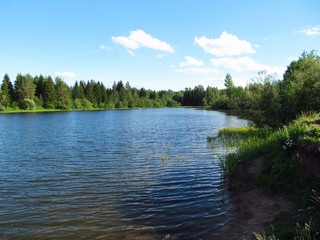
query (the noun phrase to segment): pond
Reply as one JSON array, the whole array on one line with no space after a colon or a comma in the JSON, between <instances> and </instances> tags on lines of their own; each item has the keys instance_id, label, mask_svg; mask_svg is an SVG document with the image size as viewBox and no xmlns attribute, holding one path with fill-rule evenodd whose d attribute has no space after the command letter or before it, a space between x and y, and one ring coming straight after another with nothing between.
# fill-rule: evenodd
<instances>
[{"instance_id":1,"label":"pond","mask_svg":"<svg viewBox=\"0 0 320 240\"><path fill-rule=\"evenodd\" d=\"M221 170L218 159L219 155L223 154L223 149L212 149L206 137L216 135L219 128L230 126L245 125L246 121L219 112L185 108L176 109L147 109L82 112L69 112L22 114L0 114L0 239L7 239L186 239L214 239L230 220L232 206L230 202L228 192L221 179Z\"/></svg>"}]
</instances>

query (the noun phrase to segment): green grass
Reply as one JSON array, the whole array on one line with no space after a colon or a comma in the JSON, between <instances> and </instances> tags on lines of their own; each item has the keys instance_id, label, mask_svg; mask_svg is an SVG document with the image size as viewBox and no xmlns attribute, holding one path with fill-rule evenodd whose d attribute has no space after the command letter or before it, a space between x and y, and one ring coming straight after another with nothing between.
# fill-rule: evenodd
<instances>
[{"instance_id":1,"label":"green grass","mask_svg":"<svg viewBox=\"0 0 320 240\"><path fill-rule=\"evenodd\" d=\"M309 212L305 211L302 218L296 216L279 218L274 227L274 233L269 231L264 235L256 236L260 239L275 239L315 239L320 237L317 233L320 228L320 204L316 205L309 200L313 189L320 189L320 178L316 177L305 176L301 171L298 153L310 151L314 157L314 161L320 161L320 135L319 114L313 113L302 115L296 120L289 125L277 130L249 127L239 127L225 128L220 130L217 137L208 139L216 145L221 144L228 148L233 146L233 151L226 155L224 159L220 160L225 176L232 187L236 187L242 181L246 178L245 174L242 170L244 166L249 165L252 160L263 157L264 163L262 170L257 173L257 181L267 194L279 193L287 195L296 201L304 209L311 208L315 210ZM316 194L316 201L319 200Z\"/></svg>"},{"instance_id":2,"label":"green grass","mask_svg":"<svg viewBox=\"0 0 320 240\"><path fill-rule=\"evenodd\" d=\"M24 113L36 113L53 112L65 112L82 111L99 111L116 110L132 110L128 108L116 109L109 109L101 108L83 109L71 109L67 110L59 109L50 109L40 108L31 110L15 109L11 108L13 109L8 109L1 111L0 110L0 114L7 114Z\"/></svg>"},{"instance_id":3,"label":"green grass","mask_svg":"<svg viewBox=\"0 0 320 240\"><path fill-rule=\"evenodd\" d=\"M51 112L63 112L67 110L55 109L46 109L42 108L40 109L27 110L19 109L9 109L2 111L0 111L0 114L5 114L22 113L34 113Z\"/></svg>"}]
</instances>

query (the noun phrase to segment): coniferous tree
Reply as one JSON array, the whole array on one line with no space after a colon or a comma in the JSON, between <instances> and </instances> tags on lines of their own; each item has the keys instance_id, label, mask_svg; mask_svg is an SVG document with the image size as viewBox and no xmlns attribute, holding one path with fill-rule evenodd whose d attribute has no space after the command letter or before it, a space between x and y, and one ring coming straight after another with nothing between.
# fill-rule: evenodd
<instances>
[{"instance_id":1,"label":"coniferous tree","mask_svg":"<svg viewBox=\"0 0 320 240\"><path fill-rule=\"evenodd\" d=\"M57 103L57 107L61 109L68 110L71 108L70 96L71 94L70 90L68 86L61 78L57 77L55 80L55 88Z\"/></svg>"},{"instance_id":2,"label":"coniferous tree","mask_svg":"<svg viewBox=\"0 0 320 240\"><path fill-rule=\"evenodd\" d=\"M35 94L35 84L34 84L32 76L28 74L24 76L20 74L18 74L16 78L15 85L14 83L15 89L16 99L22 109L34 109L36 106L34 100L33 101Z\"/></svg>"},{"instance_id":3,"label":"coniferous tree","mask_svg":"<svg viewBox=\"0 0 320 240\"><path fill-rule=\"evenodd\" d=\"M72 89L72 97L74 100L77 99L84 99L85 97L84 91L83 84L80 83L80 85L76 80L74 87Z\"/></svg>"},{"instance_id":4,"label":"coniferous tree","mask_svg":"<svg viewBox=\"0 0 320 240\"><path fill-rule=\"evenodd\" d=\"M228 72L228 75L227 73L224 81L224 85L226 88L226 92L228 97L230 98L232 97L232 93L235 87L231 76Z\"/></svg>"},{"instance_id":5,"label":"coniferous tree","mask_svg":"<svg viewBox=\"0 0 320 240\"><path fill-rule=\"evenodd\" d=\"M2 105L5 107L9 107L14 100L14 88L9 76L7 75L9 74L5 74L1 87L2 93Z\"/></svg>"},{"instance_id":6,"label":"coniferous tree","mask_svg":"<svg viewBox=\"0 0 320 240\"><path fill-rule=\"evenodd\" d=\"M51 76L49 76L44 79L41 88L40 86L41 91L40 95L42 96L43 102L43 106L46 108L55 108L56 101L56 97L55 86L54 82Z\"/></svg>"},{"instance_id":7,"label":"coniferous tree","mask_svg":"<svg viewBox=\"0 0 320 240\"><path fill-rule=\"evenodd\" d=\"M26 98L31 99L33 99L35 94L35 85L33 82L33 78L28 74L24 76L22 74L18 74L14 86L15 87L16 97L18 101L21 101Z\"/></svg>"},{"instance_id":8,"label":"coniferous tree","mask_svg":"<svg viewBox=\"0 0 320 240\"><path fill-rule=\"evenodd\" d=\"M105 104L107 101L107 94L106 89L103 83L100 84L101 99L101 103Z\"/></svg>"}]
</instances>

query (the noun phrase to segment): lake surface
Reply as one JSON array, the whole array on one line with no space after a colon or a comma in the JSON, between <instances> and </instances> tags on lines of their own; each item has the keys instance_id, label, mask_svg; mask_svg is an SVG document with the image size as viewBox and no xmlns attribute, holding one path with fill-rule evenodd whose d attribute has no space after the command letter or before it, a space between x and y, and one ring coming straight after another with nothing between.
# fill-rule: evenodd
<instances>
[{"instance_id":1,"label":"lake surface","mask_svg":"<svg viewBox=\"0 0 320 240\"><path fill-rule=\"evenodd\" d=\"M218 156L224 153L222 149L213 150L207 140L208 136L216 135L218 129L226 126L245 125L246 121L218 112L193 109L180 108L178 109L149 109L84 112L71 112L0 115L0 239L166 239L214 239L230 220L232 207L227 190L222 182Z\"/></svg>"}]
</instances>

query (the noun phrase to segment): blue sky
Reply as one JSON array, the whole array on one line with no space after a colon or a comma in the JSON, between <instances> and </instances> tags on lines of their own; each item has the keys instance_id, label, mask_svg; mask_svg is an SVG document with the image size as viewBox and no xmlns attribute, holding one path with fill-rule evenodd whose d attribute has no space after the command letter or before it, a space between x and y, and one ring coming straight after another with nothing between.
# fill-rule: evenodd
<instances>
[{"instance_id":1,"label":"blue sky","mask_svg":"<svg viewBox=\"0 0 320 240\"><path fill-rule=\"evenodd\" d=\"M277 72L280 79L283 72L293 59L297 59L303 51L320 50L320 0L278 0L274 1L234 0L92 0L0 0L0 77L7 72L13 81L18 73L36 75L60 76L71 86L77 80L94 80L103 82L107 87L111 87L114 81L130 82L132 86L158 90L163 89L182 90L186 87L193 87L199 85L223 88L224 78L227 73L231 74L236 85L245 85L257 76L257 72L264 69L271 73Z\"/></svg>"}]
</instances>

